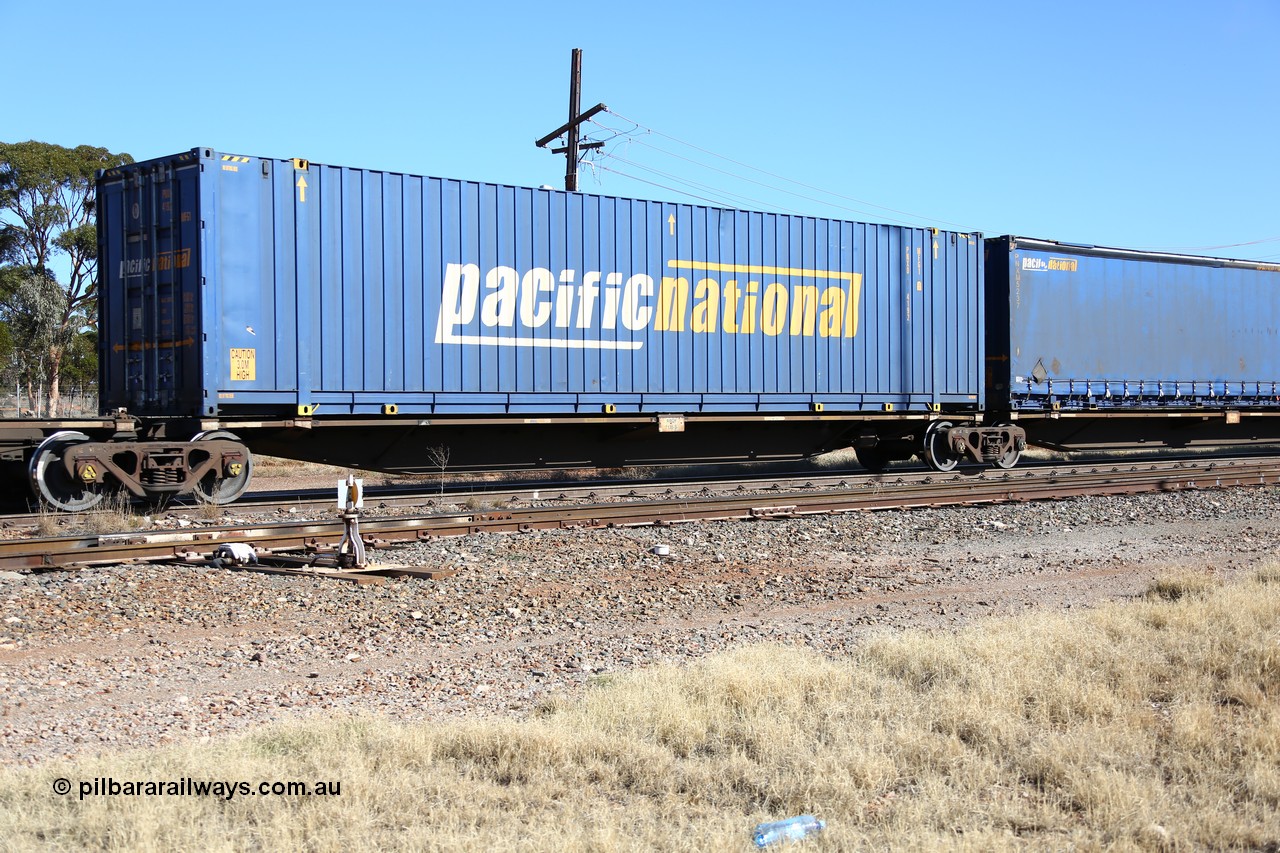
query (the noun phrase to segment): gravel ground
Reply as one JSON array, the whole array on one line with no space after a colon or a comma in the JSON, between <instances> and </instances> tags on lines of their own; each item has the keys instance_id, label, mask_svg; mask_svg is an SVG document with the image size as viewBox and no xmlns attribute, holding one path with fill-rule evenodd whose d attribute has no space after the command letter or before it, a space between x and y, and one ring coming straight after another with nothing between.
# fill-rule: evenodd
<instances>
[{"instance_id":1,"label":"gravel ground","mask_svg":"<svg viewBox=\"0 0 1280 853\"><path fill-rule=\"evenodd\" d=\"M554 531L442 540L370 554L376 562L460 569L439 582L402 578L377 586L192 567L115 567L34 575L0 574L0 762L15 763L219 735L270 720L330 711L374 711L409 720L470 713L525 713L549 692L573 690L602 674L760 641L802 643L836 655L872 632L917 627L949 628L980 618L1039 610L1061 610L1139 594L1153 578L1176 567L1211 568L1228 575L1272 560L1279 527L1280 489L1269 487L995 506L894 511L796 519L597 531ZM650 552L660 543L671 550L664 558Z\"/></svg>"}]
</instances>

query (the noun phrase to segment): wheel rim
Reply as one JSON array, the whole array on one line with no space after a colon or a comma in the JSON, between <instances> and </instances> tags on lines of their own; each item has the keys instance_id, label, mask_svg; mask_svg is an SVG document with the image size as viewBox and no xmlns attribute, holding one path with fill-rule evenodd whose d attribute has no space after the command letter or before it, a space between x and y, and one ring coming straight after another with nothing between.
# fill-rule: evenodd
<instances>
[{"instance_id":1,"label":"wheel rim","mask_svg":"<svg viewBox=\"0 0 1280 853\"><path fill-rule=\"evenodd\" d=\"M220 471L212 471L195 484L193 493L197 500L203 503L221 505L233 502L244 494L251 482L253 465L252 455L245 449L245 460L239 474L232 476L222 476ZM239 441L238 437L229 431L216 430L199 434L191 439L192 443L216 439Z\"/></svg>"},{"instance_id":2,"label":"wheel rim","mask_svg":"<svg viewBox=\"0 0 1280 853\"><path fill-rule=\"evenodd\" d=\"M100 489L76 480L69 476L62 464L62 458L68 448L88 441L89 437L80 432L64 431L50 436L38 447L29 464L29 472L32 489L36 496L46 504L66 512L82 512L93 508L103 501L105 494Z\"/></svg>"},{"instance_id":3,"label":"wheel rim","mask_svg":"<svg viewBox=\"0 0 1280 853\"><path fill-rule=\"evenodd\" d=\"M1015 446L1011 446L1009 450L995 461L996 466L1002 469L1010 469L1016 466L1020 458L1021 451Z\"/></svg>"},{"instance_id":4,"label":"wheel rim","mask_svg":"<svg viewBox=\"0 0 1280 853\"><path fill-rule=\"evenodd\" d=\"M927 464L936 471L944 473L955 469L959 462L959 458L951 454L944 431L952 426L950 422L944 421L937 421L929 426L924 441L924 457Z\"/></svg>"}]
</instances>

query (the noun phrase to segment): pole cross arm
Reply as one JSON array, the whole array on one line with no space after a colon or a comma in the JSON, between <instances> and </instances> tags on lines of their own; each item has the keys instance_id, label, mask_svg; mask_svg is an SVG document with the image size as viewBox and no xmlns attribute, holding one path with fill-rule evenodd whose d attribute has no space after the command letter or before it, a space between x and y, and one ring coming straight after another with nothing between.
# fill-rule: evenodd
<instances>
[{"instance_id":1,"label":"pole cross arm","mask_svg":"<svg viewBox=\"0 0 1280 853\"><path fill-rule=\"evenodd\" d=\"M603 148L605 144L604 142L588 142L579 145L579 151L585 151ZM551 149L550 153L555 154L563 154L570 150L567 146L559 148Z\"/></svg>"},{"instance_id":2,"label":"pole cross arm","mask_svg":"<svg viewBox=\"0 0 1280 853\"><path fill-rule=\"evenodd\" d=\"M535 142L536 147L542 148L554 139L575 127L587 121L599 113L608 109L604 103L599 103L581 114L575 119L564 124L558 128Z\"/></svg>"}]
</instances>

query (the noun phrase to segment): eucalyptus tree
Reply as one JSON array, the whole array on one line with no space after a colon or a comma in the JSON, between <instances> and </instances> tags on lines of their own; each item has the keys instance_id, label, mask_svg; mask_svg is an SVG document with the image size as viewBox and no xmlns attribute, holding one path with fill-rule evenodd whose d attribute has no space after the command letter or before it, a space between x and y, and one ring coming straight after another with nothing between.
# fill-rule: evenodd
<instances>
[{"instance_id":1,"label":"eucalyptus tree","mask_svg":"<svg viewBox=\"0 0 1280 853\"><path fill-rule=\"evenodd\" d=\"M94 191L97 170L132 162L132 156L86 145L70 148L43 142L29 141L13 143L0 142L0 264L5 275L0 283L3 312L16 347L31 347L23 352L30 380L32 366L39 366L38 377L48 385L47 415L57 416L63 361L75 337L97 322L93 304L96 293L97 257Z\"/></svg>"}]
</instances>

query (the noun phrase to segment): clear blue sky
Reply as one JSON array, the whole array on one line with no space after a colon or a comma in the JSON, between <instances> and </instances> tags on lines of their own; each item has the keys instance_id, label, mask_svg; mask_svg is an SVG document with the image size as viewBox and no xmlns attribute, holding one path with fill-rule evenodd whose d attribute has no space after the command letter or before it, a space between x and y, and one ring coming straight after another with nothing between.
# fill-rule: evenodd
<instances>
[{"instance_id":1,"label":"clear blue sky","mask_svg":"<svg viewBox=\"0 0 1280 853\"><path fill-rule=\"evenodd\" d=\"M736 206L874 221L897 221L1092 243L1280 260L1280 0L1033 3L884 2L880 0L584 3L424 2L205 3L0 0L7 80L0 139L98 145L146 159L205 145L226 152L527 185L563 185L564 159L533 148L533 140L566 121L570 48L584 49L583 108L602 101L618 114L600 117L612 127L658 131L613 141L603 170L582 172L583 191L648 198L690 200L690 196L622 177L620 171ZM673 157L664 150L759 182L754 183ZM755 172L682 143L773 173Z\"/></svg>"}]
</instances>

